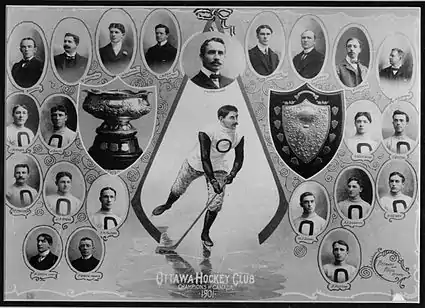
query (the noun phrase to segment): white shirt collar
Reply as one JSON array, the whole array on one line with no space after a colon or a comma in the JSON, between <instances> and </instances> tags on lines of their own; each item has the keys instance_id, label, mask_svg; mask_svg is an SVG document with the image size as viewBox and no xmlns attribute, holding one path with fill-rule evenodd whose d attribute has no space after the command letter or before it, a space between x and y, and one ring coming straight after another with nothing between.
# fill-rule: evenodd
<instances>
[{"instance_id":1,"label":"white shirt collar","mask_svg":"<svg viewBox=\"0 0 425 308\"><path fill-rule=\"evenodd\" d=\"M66 57L67 56L74 57L76 56L76 50L75 52L71 54L72 53L69 53L65 52Z\"/></svg>"},{"instance_id":2,"label":"white shirt collar","mask_svg":"<svg viewBox=\"0 0 425 308\"><path fill-rule=\"evenodd\" d=\"M346 57L346 61L356 70L358 69L358 64L355 64L351 63L351 58L347 55ZM358 59L357 60L358 62Z\"/></svg>"},{"instance_id":3,"label":"white shirt collar","mask_svg":"<svg viewBox=\"0 0 425 308\"><path fill-rule=\"evenodd\" d=\"M122 41L119 41L121 42L114 44L115 43L111 43L112 45L113 50L116 56L119 53L122 47Z\"/></svg>"},{"instance_id":4,"label":"white shirt collar","mask_svg":"<svg viewBox=\"0 0 425 308\"><path fill-rule=\"evenodd\" d=\"M265 46L261 44L257 44L258 49L265 54L268 50L268 46Z\"/></svg>"},{"instance_id":5,"label":"white shirt collar","mask_svg":"<svg viewBox=\"0 0 425 308\"><path fill-rule=\"evenodd\" d=\"M83 257L82 255L82 259L86 260L91 258L93 256L91 255L87 256L89 257Z\"/></svg>"},{"instance_id":6,"label":"white shirt collar","mask_svg":"<svg viewBox=\"0 0 425 308\"><path fill-rule=\"evenodd\" d=\"M306 49L303 50L303 53L306 54L310 53L315 47L313 45L313 47Z\"/></svg>"},{"instance_id":7,"label":"white shirt collar","mask_svg":"<svg viewBox=\"0 0 425 308\"><path fill-rule=\"evenodd\" d=\"M160 46L164 46L167 42L167 40L164 41L159 43Z\"/></svg>"},{"instance_id":8,"label":"white shirt collar","mask_svg":"<svg viewBox=\"0 0 425 308\"><path fill-rule=\"evenodd\" d=\"M41 253L39 253L39 258L44 259L50 252L50 250L47 250Z\"/></svg>"},{"instance_id":9,"label":"white shirt collar","mask_svg":"<svg viewBox=\"0 0 425 308\"><path fill-rule=\"evenodd\" d=\"M216 71L216 73L209 70L203 66L202 65L201 70L202 72L209 77L210 77L211 74L220 74L219 70L217 73Z\"/></svg>"},{"instance_id":10,"label":"white shirt collar","mask_svg":"<svg viewBox=\"0 0 425 308\"><path fill-rule=\"evenodd\" d=\"M26 59L25 58L22 60L27 61L31 61L35 56L30 57L32 58Z\"/></svg>"}]
</instances>

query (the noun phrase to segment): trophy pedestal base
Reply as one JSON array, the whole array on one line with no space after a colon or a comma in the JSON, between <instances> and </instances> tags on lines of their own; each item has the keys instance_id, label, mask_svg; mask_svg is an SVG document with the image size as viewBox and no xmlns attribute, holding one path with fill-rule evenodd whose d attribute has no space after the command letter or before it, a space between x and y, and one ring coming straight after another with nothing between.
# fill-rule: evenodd
<instances>
[{"instance_id":1,"label":"trophy pedestal base","mask_svg":"<svg viewBox=\"0 0 425 308\"><path fill-rule=\"evenodd\" d=\"M143 152L139 146L134 132L134 134L127 136L107 134L97 135L92 146L88 151L91 156L102 168L107 169L122 170L132 165L140 156Z\"/></svg>"}]
</instances>

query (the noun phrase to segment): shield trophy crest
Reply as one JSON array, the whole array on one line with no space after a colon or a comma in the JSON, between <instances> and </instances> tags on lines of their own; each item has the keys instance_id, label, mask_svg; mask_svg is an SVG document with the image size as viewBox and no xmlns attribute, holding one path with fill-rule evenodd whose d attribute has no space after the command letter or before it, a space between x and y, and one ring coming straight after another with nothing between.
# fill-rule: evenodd
<instances>
[{"instance_id":1,"label":"shield trophy crest","mask_svg":"<svg viewBox=\"0 0 425 308\"><path fill-rule=\"evenodd\" d=\"M127 84L119 77L106 84L96 85L79 84L79 124L82 142L90 157L102 168L110 174L116 174L128 168L139 159L150 140L155 126L155 100L153 87L147 88L139 88Z\"/></svg>"},{"instance_id":2,"label":"shield trophy crest","mask_svg":"<svg viewBox=\"0 0 425 308\"><path fill-rule=\"evenodd\" d=\"M305 179L309 179L318 173L331 161L340 145L343 134L345 114L345 102L343 90L328 92L318 90L307 84L292 91L270 91L269 102L269 125L274 145L279 155L292 170Z\"/></svg>"}]
</instances>

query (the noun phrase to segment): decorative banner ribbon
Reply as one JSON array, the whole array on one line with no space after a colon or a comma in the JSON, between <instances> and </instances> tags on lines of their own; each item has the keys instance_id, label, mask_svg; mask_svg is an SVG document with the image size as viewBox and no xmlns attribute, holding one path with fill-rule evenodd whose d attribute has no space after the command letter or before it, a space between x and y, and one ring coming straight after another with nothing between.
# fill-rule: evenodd
<instances>
[{"instance_id":1,"label":"decorative banner ribbon","mask_svg":"<svg viewBox=\"0 0 425 308\"><path fill-rule=\"evenodd\" d=\"M210 28L214 22L215 22L220 32L225 32L225 30L229 30L230 37L235 35L235 26L231 25L229 27L226 23L226 21L234 11L231 9L223 9L225 8L216 9L200 8L194 10L194 13L199 20L205 20L209 21L206 28Z\"/></svg>"}]
</instances>

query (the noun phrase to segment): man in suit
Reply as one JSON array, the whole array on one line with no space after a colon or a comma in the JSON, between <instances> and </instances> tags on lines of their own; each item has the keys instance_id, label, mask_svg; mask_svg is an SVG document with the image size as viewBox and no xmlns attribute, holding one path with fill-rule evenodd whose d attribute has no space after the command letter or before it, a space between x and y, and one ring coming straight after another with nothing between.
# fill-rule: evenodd
<instances>
[{"instance_id":1,"label":"man in suit","mask_svg":"<svg viewBox=\"0 0 425 308\"><path fill-rule=\"evenodd\" d=\"M47 142L50 147L59 148L64 148L69 144L73 142L76 136L76 132L73 131L66 126L66 123L68 119L68 112L66 106L62 105L58 105L51 108L50 112L51 116L51 121L53 125L53 131L47 133L45 137L45 141Z\"/></svg>"},{"instance_id":2,"label":"man in suit","mask_svg":"<svg viewBox=\"0 0 425 308\"><path fill-rule=\"evenodd\" d=\"M6 143L11 146L16 147L26 147L30 145L34 139L34 135L33 131L25 126L28 118L28 106L21 104L14 106L12 110L13 123L6 127Z\"/></svg>"},{"instance_id":3,"label":"man in suit","mask_svg":"<svg viewBox=\"0 0 425 308\"><path fill-rule=\"evenodd\" d=\"M315 198L314 194L310 192L304 192L300 197L300 205L303 210L303 214L294 220L294 226L297 231L302 234L312 236L317 235L325 228L326 224L326 220L324 219L315 212L316 207Z\"/></svg>"},{"instance_id":4,"label":"man in suit","mask_svg":"<svg viewBox=\"0 0 425 308\"><path fill-rule=\"evenodd\" d=\"M168 26L161 24L155 25L155 33L157 44L149 48L145 55L147 63L154 72L161 73L166 72L170 67L174 61L177 53L177 49L168 42L169 30Z\"/></svg>"},{"instance_id":5,"label":"man in suit","mask_svg":"<svg viewBox=\"0 0 425 308\"><path fill-rule=\"evenodd\" d=\"M82 272L89 272L95 269L98 265L100 261L93 256L94 244L93 240L89 237L85 237L80 240L78 248L81 254L81 257L71 262L72 267L74 267L77 271Z\"/></svg>"},{"instance_id":6,"label":"man in suit","mask_svg":"<svg viewBox=\"0 0 425 308\"><path fill-rule=\"evenodd\" d=\"M63 216L71 216L78 212L81 206L81 201L76 197L72 193L72 173L65 171L61 171L56 174L55 183L57 187L57 192L51 195L47 196L47 204L52 208L56 215Z\"/></svg>"},{"instance_id":7,"label":"man in suit","mask_svg":"<svg viewBox=\"0 0 425 308\"><path fill-rule=\"evenodd\" d=\"M233 79L227 77L220 74L220 71L223 65L226 51L225 43L221 38L213 37L203 42L200 49L200 57L202 61L202 65L200 72L191 79L195 84L206 89L217 89L222 88L228 85L233 82Z\"/></svg>"},{"instance_id":8,"label":"man in suit","mask_svg":"<svg viewBox=\"0 0 425 308\"><path fill-rule=\"evenodd\" d=\"M383 141L384 144L391 152L399 154L405 154L409 152L416 145L416 141L407 136L405 131L409 123L409 118L408 114L400 110L395 110L392 117L393 121L394 134Z\"/></svg>"},{"instance_id":9,"label":"man in suit","mask_svg":"<svg viewBox=\"0 0 425 308\"><path fill-rule=\"evenodd\" d=\"M58 256L57 256L51 252L51 247L53 243L52 237L49 234L43 233L37 236L37 246L38 254L30 258L29 262L32 267L36 269L41 271L48 270L53 267L58 260Z\"/></svg>"},{"instance_id":10,"label":"man in suit","mask_svg":"<svg viewBox=\"0 0 425 308\"><path fill-rule=\"evenodd\" d=\"M343 61L337 66L337 74L340 79L342 83L348 87L355 87L359 85L367 78L368 68L359 61L358 57L362 50L362 46L361 41L357 38L353 37L346 40L346 49L347 55Z\"/></svg>"},{"instance_id":11,"label":"man in suit","mask_svg":"<svg viewBox=\"0 0 425 308\"><path fill-rule=\"evenodd\" d=\"M124 25L120 23L111 23L109 26L109 31L110 43L100 49L99 52L102 62L106 68L112 72L117 73L121 73L128 65L132 57L133 49L123 45L126 32Z\"/></svg>"},{"instance_id":12,"label":"man in suit","mask_svg":"<svg viewBox=\"0 0 425 308\"><path fill-rule=\"evenodd\" d=\"M334 257L334 261L335 262L323 265L323 269L327 277L332 281L338 283L343 283L349 281L354 278L357 271L356 267L347 263L346 259L349 253L349 246L345 241L341 240L333 241L332 248L332 252Z\"/></svg>"},{"instance_id":13,"label":"man in suit","mask_svg":"<svg viewBox=\"0 0 425 308\"><path fill-rule=\"evenodd\" d=\"M115 189L111 187L103 187L100 192L99 201L101 202L101 206L100 210L96 212L93 216L92 220L95 227L100 230L106 230L113 229L119 226L121 222L121 218L113 212L113 208L115 204L116 198L116 194L117 194Z\"/></svg>"},{"instance_id":14,"label":"man in suit","mask_svg":"<svg viewBox=\"0 0 425 308\"><path fill-rule=\"evenodd\" d=\"M314 78L320 71L323 65L324 59L324 55L315 49L316 39L315 33L310 30L305 30L301 35L301 44L303 51L298 54L293 58L293 62L294 66L297 71L302 77L307 79Z\"/></svg>"},{"instance_id":15,"label":"man in suit","mask_svg":"<svg viewBox=\"0 0 425 308\"><path fill-rule=\"evenodd\" d=\"M54 56L54 63L57 71L65 81L74 82L80 79L84 73L84 72L87 67L88 59L76 52L79 45L80 39L78 35L67 32L64 37L64 44L63 42L64 53Z\"/></svg>"},{"instance_id":16,"label":"man in suit","mask_svg":"<svg viewBox=\"0 0 425 308\"><path fill-rule=\"evenodd\" d=\"M379 71L380 78L390 81L401 81L406 82L410 80L411 76L411 72L408 68L403 62L404 56L404 51L398 48L392 48L389 58L390 66L389 66Z\"/></svg>"},{"instance_id":17,"label":"man in suit","mask_svg":"<svg viewBox=\"0 0 425 308\"><path fill-rule=\"evenodd\" d=\"M25 88L29 88L35 85L40 78L42 74L44 63L36 57L37 48L36 43L34 39L30 37L26 37L21 40L20 45L20 50L24 58L21 61L14 64L11 71L13 77L15 81L20 87Z\"/></svg>"},{"instance_id":18,"label":"man in suit","mask_svg":"<svg viewBox=\"0 0 425 308\"><path fill-rule=\"evenodd\" d=\"M17 207L22 208L31 205L35 200L38 194L37 190L32 187L27 183L30 176L30 167L26 164L17 164L14 168L14 173L15 183L9 187L6 193L6 199L13 205Z\"/></svg>"},{"instance_id":19,"label":"man in suit","mask_svg":"<svg viewBox=\"0 0 425 308\"><path fill-rule=\"evenodd\" d=\"M249 57L251 64L257 73L263 76L267 76L273 73L276 69L279 63L279 58L277 54L269 47L269 42L273 32L272 28L268 25L261 25L257 27L256 32L258 43L256 46L249 50Z\"/></svg>"}]
</instances>

